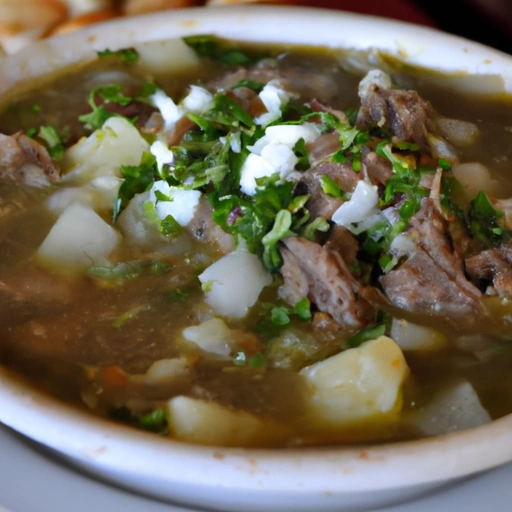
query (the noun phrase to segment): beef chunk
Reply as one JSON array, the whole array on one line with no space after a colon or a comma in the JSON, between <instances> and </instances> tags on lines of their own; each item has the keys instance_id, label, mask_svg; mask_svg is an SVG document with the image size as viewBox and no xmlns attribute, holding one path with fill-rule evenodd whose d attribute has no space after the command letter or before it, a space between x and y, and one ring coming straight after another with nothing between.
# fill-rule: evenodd
<instances>
[{"instance_id":1,"label":"beef chunk","mask_svg":"<svg viewBox=\"0 0 512 512\"><path fill-rule=\"evenodd\" d=\"M331 231L328 239L325 245L325 249L336 252L340 255L347 266L353 265L356 261L358 246L358 242L354 237L344 226L338 225L334 225Z\"/></svg>"},{"instance_id":2,"label":"beef chunk","mask_svg":"<svg viewBox=\"0 0 512 512\"><path fill-rule=\"evenodd\" d=\"M361 129L369 129L377 127L383 128L393 133L398 140L419 144L422 149L431 153L434 158L445 158L454 163L458 163L458 158L454 149L443 137L434 119L440 118L430 103L422 98L416 91L394 89L390 87L390 80L387 76L387 81L382 79L383 72L378 75L370 72L360 85L360 91L361 105L356 122L356 126Z\"/></svg>"},{"instance_id":3,"label":"beef chunk","mask_svg":"<svg viewBox=\"0 0 512 512\"><path fill-rule=\"evenodd\" d=\"M481 293L473 284L466 279L461 258L453 249L446 221L436 207L432 198L423 199L421 210L411 219L408 235L416 244L416 250L412 252L403 264L383 277L381 283L387 296L396 307L415 313L426 313L432 315L446 317L459 317L466 314L471 319L482 312Z\"/></svg>"},{"instance_id":4,"label":"beef chunk","mask_svg":"<svg viewBox=\"0 0 512 512\"><path fill-rule=\"evenodd\" d=\"M370 304L359 296L360 284L353 278L340 255L320 245L298 237L289 237L282 241L281 252L284 262L281 272L284 279L284 284L280 290L281 297L292 305L302 298L306 296L315 304L319 311L329 313L335 321L344 327L358 329L366 325L373 315L373 309Z\"/></svg>"},{"instance_id":5,"label":"beef chunk","mask_svg":"<svg viewBox=\"0 0 512 512\"><path fill-rule=\"evenodd\" d=\"M476 283L479 284L483 281L491 282L497 294L501 296L508 296L512 295L512 246L508 245L503 245L496 248L492 248L470 257L466 259L466 270L471 279Z\"/></svg>"},{"instance_id":6,"label":"beef chunk","mask_svg":"<svg viewBox=\"0 0 512 512\"><path fill-rule=\"evenodd\" d=\"M373 185L385 185L387 181L393 174L393 168L391 163L387 159L380 156L376 153L365 146L362 151L362 169L364 174L370 181Z\"/></svg>"},{"instance_id":7,"label":"beef chunk","mask_svg":"<svg viewBox=\"0 0 512 512\"><path fill-rule=\"evenodd\" d=\"M309 170L304 173L300 183L305 184L307 188L307 192L310 196L306 206L310 212L313 219L317 217L323 217L330 219L335 211L339 208L344 201L340 198L332 198L323 191L321 179L324 175L328 177L339 186L342 191L347 192L353 192L359 180L363 178L360 173L355 173L350 163L341 164L332 162L324 162Z\"/></svg>"},{"instance_id":8,"label":"beef chunk","mask_svg":"<svg viewBox=\"0 0 512 512\"><path fill-rule=\"evenodd\" d=\"M0 134L0 179L21 183L35 187L43 187L60 180L60 174L55 164L49 155L45 147L40 144L36 141L19 132L11 136Z\"/></svg>"},{"instance_id":9,"label":"beef chunk","mask_svg":"<svg viewBox=\"0 0 512 512\"><path fill-rule=\"evenodd\" d=\"M102 104L108 111L129 119L135 119L135 125L139 128L145 128L153 114L158 112L158 109L146 103L138 101L132 101L127 105L123 105L113 102L103 102L101 98L97 96L97 104Z\"/></svg>"}]
</instances>

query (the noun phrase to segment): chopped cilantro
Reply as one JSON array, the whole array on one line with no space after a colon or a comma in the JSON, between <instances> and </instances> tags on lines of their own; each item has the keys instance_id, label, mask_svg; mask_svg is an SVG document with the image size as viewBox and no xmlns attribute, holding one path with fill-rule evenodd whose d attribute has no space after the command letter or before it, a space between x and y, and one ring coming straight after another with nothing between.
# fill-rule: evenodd
<instances>
[{"instance_id":1,"label":"chopped cilantro","mask_svg":"<svg viewBox=\"0 0 512 512\"><path fill-rule=\"evenodd\" d=\"M209 292L212 288L213 284L213 281L207 281L203 283L202 282L201 288L204 293L205 293Z\"/></svg>"},{"instance_id":2,"label":"chopped cilantro","mask_svg":"<svg viewBox=\"0 0 512 512\"><path fill-rule=\"evenodd\" d=\"M35 104L31 105L31 111L35 113L41 113L42 109L40 105L38 104Z\"/></svg>"},{"instance_id":3,"label":"chopped cilantro","mask_svg":"<svg viewBox=\"0 0 512 512\"><path fill-rule=\"evenodd\" d=\"M340 187L328 176L324 174L321 177L321 185L322 189L325 193L331 197L335 198L339 198L344 197L344 194Z\"/></svg>"},{"instance_id":4,"label":"chopped cilantro","mask_svg":"<svg viewBox=\"0 0 512 512\"><path fill-rule=\"evenodd\" d=\"M136 317L140 313L149 309L149 305L143 304L135 307L127 311L118 317L116 319L112 324L113 327L118 328L122 327L126 322Z\"/></svg>"},{"instance_id":5,"label":"chopped cilantro","mask_svg":"<svg viewBox=\"0 0 512 512\"><path fill-rule=\"evenodd\" d=\"M266 362L265 356L260 352L253 355L248 358L244 352L238 352L233 361L234 365L240 367L247 366L250 368L260 368L264 366Z\"/></svg>"},{"instance_id":6,"label":"chopped cilantro","mask_svg":"<svg viewBox=\"0 0 512 512\"><path fill-rule=\"evenodd\" d=\"M139 419L139 423L141 427L145 430L153 432L160 432L164 431L167 427L167 422L165 410L161 408L159 408L143 416Z\"/></svg>"},{"instance_id":7,"label":"chopped cilantro","mask_svg":"<svg viewBox=\"0 0 512 512\"><path fill-rule=\"evenodd\" d=\"M139 56L138 52L133 48L125 48L127 49L122 49L115 51L108 49L102 51L98 51L97 54L100 59L116 56L120 62L126 63L130 63L134 62L138 60Z\"/></svg>"},{"instance_id":8,"label":"chopped cilantro","mask_svg":"<svg viewBox=\"0 0 512 512\"><path fill-rule=\"evenodd\" d=\"M275 217L273 228L261 239L264 248L263 257L263 261L268 270L275 270L281 266L282 260L277 245L279 241L283 238L296 235L290 230L292 222L292 214L287 210L284 209L279 211Z\"/></svg>"},{"instance_id":9,"label":"chopped cilantro","mask_svg":"<svg viewBox=\"0 0 512 512\"><path fill-rule=\"evenodd\" d=\"M58 160L64 155L64 147L60 136L57 132L55 128L50 126L41 126L37 135L41 139L45 142L49 154L53 159Z\"/></svg>"},{"instance_id":10,"label":"chopped cilantro","mask_svg":"<svg viewBox=\"0 0 512 512\"><path fill-rule=\"evenodd\" d=\"M248 362L248 366L251 368L260 368L264 366L266 362L266 359L263 353L259 352L250 357Z\"/></svg>"},{"instance_id":11,"label":"chopped cilantro","mask_svg":"<svg viewBox=\"0 0 512 512\"><path fill-rule=\"evenodd\" d=\"M119 189L118 196L114 209L113 215L114 223L117 218L121 210L127 203L131 199L137 194L146 191L153 183L156 178L158 178L158 173L155 156L149 152L144 152L141 158L141 163L137 166L121 166L121 172L124 180Z\"/></svg>"},{"instance_id":12,"label":"chopped cilantro","mask_svg":"<svg viewBox=\"0 0 512 512\"><path fill-rule=\"evenodd\" d=\"M38 132L37 128L31 128L27 130L26 135L26 136L30 138L34 138L37 134Z\"/></svg>"},{"instance_id":13,"label":"chopped cilantro","mask_svg":"<svg viewBox=\"0 0 512 512\"><path fill-rule=\"evenodd\" d=\"M210 35L198 35L183 38L184 42L195 51L198 56L222 62L226 64L240 66L246 66L254 63L265 57L265 55L252 53L247 53L235 48L229 46L224 42Z\"/></svg>"},{"instance_id":14,"label":"chopped cilantro","mask_svg":"<svg viewBox=\"0 0 512 512\"><path fill-rule=\"evenodd\" d=\"M443 170L450 170L451 168L451 164L448 160L441 158L438 161L438 166Z\"/></svg>"},{"instance_id":15,"label":"chopped cilantro","mask_svg":"<svg viewBox=\"0 0 512 512\"><path fill-rule=\"evenodd\" d=\"M177 288L179 289L174 290L170 295L170 299L174 301L181 302L185 301L190 295L190 291L181 289Z\"/></svg>"},{"instance_id":16,"label":"chopped cilantro","mask_svg":"<svg viewBox=\"0 0 512 512\"><path fill-rule=\"evenodd\" d=\"M294 153L298 158L298 162L295 167L298 170L304 171L310 168L310 164L309 159L308 152L303 138L300 138L295 145L293 149Z\"/></svg>"},{"instance_id":17,"label":"chopped cilantro","mask_svg":"<svg viewBox=\"0 0 512 512\"><path fill-rule=\"evenodd\" d=\"M172 215L168 215L161 221L160 228L160 232L165 236L170 238L175 237L183 233L183 228L176 220Z\"/></svg>"},{"instance_id":18,"label":"chopped cilantro","mask_svg":"<svg viewBox=\"0 0 512 512\"><path fill-rule=\"evenodd\" d=\"M344 345L345 348L354 348L359 346L365 342L375 339L385 334L386 328L386 324L381 324L365 328L359 331L345 340Z\"/></svg>"},{"instance_id":19,"label":"chopped cilantro","mask_svg":"<svg viewBox=\"0 0 512 512\"><path fill-rule=\"evenodd\" d=\"M308 321L312 319L311 310L311 304L308 298L305 297L298 301L293 308L277 307L272 308L271 313L271 319L274 324L280 326L288 324L290 321L290 315L294 315L301 319L301 320Z\"/></svg>"},{"instance_id":20,"label":"chopped cilantro","mask_svg":"<svg viewBox=\"0 0 512 512\"><path fill-rule=\"evenodd\" d=\"M330 224L324 217L318 217L305 227L302 236L309 240L314 240L317 231L324 232L324 233L328 232L330 228Z\"/></svg>"},{"instance_id":21,"label":"chopped cilantro","mask_svg":"<svg viewBox=\"0 0 512 512\"><path fill-rule=\"evenodd\" d=\"M504 215L502 211L496 210L493 206L485 192L480 191L475 199L470 203L469 216L469 229L474 238L484 241L493 245L497 245L505 239L511 238L512 232L501 227L498 223L498 219Z\"/></svg>"},{"instance_id":22,"label":"chopped cilantro","mask_svg":"<svg viewBox=\"0 0 512 512\"><path fill-rule=\"evenodd\" d=\"M231 87L232 90L243 87L248 88L252 90L257 93L261 92L265 85L263 82L261 82L250 80L241 80Z\"/></svg>"},{"instance_id":23,"label":"chopped cilantro","mask_svg":"<svg viewBox=\"0 0 512 512\"><path fill-rule=\"evenodd\" d=\"M87 271L87 275L94 278L111 281L112 280L118 280L133 279L139 276L143 269L143 265L142 262L136 260L134 261L123 262L112 266L92 266Z\"/></svg>"}]
</instances>

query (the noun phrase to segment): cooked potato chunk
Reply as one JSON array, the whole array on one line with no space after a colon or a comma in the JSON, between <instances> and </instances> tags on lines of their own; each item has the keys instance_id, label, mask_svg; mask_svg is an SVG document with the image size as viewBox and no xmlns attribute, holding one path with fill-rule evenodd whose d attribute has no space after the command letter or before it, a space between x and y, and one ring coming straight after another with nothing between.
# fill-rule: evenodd
<instances>
[{"instance_id":1,"label":"cooked potato chunk","mask_svg":"<svg viewBox=\"0 0 512 512\"><path fill-rule=\"evenodd\" d=\"M207 268L198 278L207 289L206 300L211 307L220 315L235 318L241 318L247 314L249 308L255 304L263 288L272 283L272 277L262 264L256 255L239 250L226 255Z\"/></svg>"},{"instance_id":2,"label":"cooked potato chunk","mask_svg":"<svg viewBox=\"0 0 512 512\"><path fill-rule=\"evenodd\" d=\"M310 414L318 420L331 426L341 426L396 412L401 408L401 387L409 370L399 346L391 339L384 335L374 340L369 341L357 348L347 350L325 360L305 368L301 372L311 389Z\"/></svg>"},{"instance_id":3,"label":"cooked potato chunk","mask_svg":"<svg viewBox=\"0 0 512 512\"><path fill-rule=\"evenodd\" d=\"M37 259L42 265L60 273L69 274L81 272L94 265L108 265L108 257L120 241L121 236L98 215L91 208L78 203L72 203L61 215L39 248L36 255Z\"/></svg>"},{"instance_id":4,"label":"cooked potato chunk","mask_svg":"<svg viewBox=\"0 0 512 512\"><path fill-rule=\"evenodd\" d=\"M169 427L173 436L179 440L206 445L235 446L249 445L261 436L264 426L263 422L247 412L231 410L221 405L183 396L179 396L170 400L167 407Z\"/></svg>"},{"instance_id":5,"label":"cooked potato chunk","mask_svg":"<svg viewBox=\"0 0 512 512\"><path fill-rule=\"evenodd\" d=\"M149 145L142 137L136 128L126 119L119 117L112 117L107 120L101 129L94 132L88 138L84 138L66 151L62 163L62 168L64 173L63 180L67 182L87 183L93 179L102 176L120 176L120 165L138 166L143 152L149 150Z\"/></svg>"}]
</instances>

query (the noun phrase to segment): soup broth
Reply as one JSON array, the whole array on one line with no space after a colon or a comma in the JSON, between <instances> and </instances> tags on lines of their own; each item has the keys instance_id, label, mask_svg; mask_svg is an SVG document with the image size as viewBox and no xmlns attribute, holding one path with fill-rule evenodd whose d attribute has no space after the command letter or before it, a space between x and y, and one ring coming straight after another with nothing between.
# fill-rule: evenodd
<instances>
[{"instance_id":1,"label":"soup broth","mask_svg":"<svg viewBox=\"0 0 512 512\"><path fill-rule=\"evenodd\" d=\"M411 439L476 426L512 412L512 346L510 342L512 303L512 181L510 177L512 108L507 98L486 98L463 95L432 84L428 74L393 69L384 64L365 75L350 70L348 55L325 49L246 46L202 36L185 41L198 53L197 62L181 72L154 73L135 50L101 53L96 61L13 99L0 116L0 184L0 363L15 369L52 394L100 415L182 441L232 446L295 446Z\"/></svg>"}]
</instances>

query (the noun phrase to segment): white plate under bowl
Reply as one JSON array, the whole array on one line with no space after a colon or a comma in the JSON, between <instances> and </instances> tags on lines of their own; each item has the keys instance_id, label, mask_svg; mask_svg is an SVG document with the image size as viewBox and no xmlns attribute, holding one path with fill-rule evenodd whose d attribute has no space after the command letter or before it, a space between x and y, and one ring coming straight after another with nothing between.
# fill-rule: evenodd
<instances>
[{"instance_id":1,"label":"white plate under bowl","mask_svg":"<svg viewBox=\"0 0 512 512\"><path fill-rule=\"evenodd\" d=\"M236 512L362 510L408 499L439 486L512 460L512 415L484 426L435 438L376 446L317 448L286 450L255 450L200 447L165 439L97 418L63 404L35 390L7 369L0 367L0 422L51 448L81 467L106 479L154 496L196 506ZM24 86L43 75L80 61L94 58L97 50L122 48L144 42L196 34L213 34L238 40L323 45L335 48L378 49L412 64L454 74L446 83L485 86L487 92L512 92L512 58L489 48L430 29L393 21L333 11L300 8L243 6L239 8L177 10L92 26L83 31L40 42L13 56L0 60L0 105L15 87ZM469 81L461 80L469 73L486 79Z\"/></svg>"}]
</instances>

